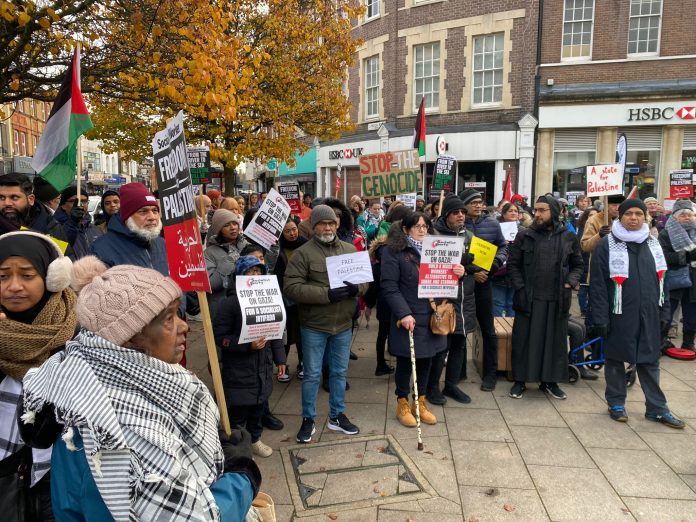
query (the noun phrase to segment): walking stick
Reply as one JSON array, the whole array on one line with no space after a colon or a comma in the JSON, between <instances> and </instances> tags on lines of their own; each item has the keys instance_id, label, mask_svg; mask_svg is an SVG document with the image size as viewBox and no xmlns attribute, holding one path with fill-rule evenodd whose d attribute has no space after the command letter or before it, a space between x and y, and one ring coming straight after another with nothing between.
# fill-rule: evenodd
<instances>
[{"instance_id":1,"label":"walking stick","mask_svg":"<svg viewBox=\"0 0 696 522\"><path fill-rule=\"evenodd\" d=\"M414 342L413 331L409 330L409 345L413 379L414 395L416 414L418 444L417 449L421 452L424 448L422 440L420 415L419 399L417 379L415 349Z\"/></svg>"}]
</instances>

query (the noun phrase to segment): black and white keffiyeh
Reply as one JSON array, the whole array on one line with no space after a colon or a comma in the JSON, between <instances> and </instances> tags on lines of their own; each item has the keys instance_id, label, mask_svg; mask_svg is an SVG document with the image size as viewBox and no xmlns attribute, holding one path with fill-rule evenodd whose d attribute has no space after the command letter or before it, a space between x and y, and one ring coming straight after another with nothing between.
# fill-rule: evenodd
<instances>
[{"instance_id":1,"label":"black and white keffiyeh","mask_svg":"<svg viewBox=\"0 0 696 522\"><path fill-rule=\"evenodd\" d=\"M223 455L218 436L218 410L205 385L191 373L179 365L168 364L138 351L118 346L84 329L60 352L48 359L40 368L30 370L24 378L24 422L32 422L32 416L47 404L54 405L58 421L66 426L63 437L69 449L75 449L72 439L75 429L79 429L89 465L103 500L116 521L141 520L161 520L216 521L220 519L219 511L209 487L223 472Z\"/></svg>"}]
</instances>

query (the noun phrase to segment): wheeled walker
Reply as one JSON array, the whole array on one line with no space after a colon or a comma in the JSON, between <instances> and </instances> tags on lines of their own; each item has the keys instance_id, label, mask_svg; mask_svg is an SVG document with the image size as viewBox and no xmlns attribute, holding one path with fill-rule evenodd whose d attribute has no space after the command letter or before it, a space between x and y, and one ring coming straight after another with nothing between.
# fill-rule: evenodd
<instances>
[{"instance_id":1,"label":"wheeled walker","mask_svg":"<svg viewBox=\"0 0 696 522\"><path fill-rule=\"evenodd\" d=\"M596 337L571 350L568 355L569 365L569 381L572 385L580 379L580 372L579 367L584 366L593 370L599 370L605 365L604 340L600 337ZM628 388L634 385L636 378L636 369L635 365L629 364L626 369L626 381ZM579 360L586 349L590 352L583 360Z\"/></svg>"}]
</instances>

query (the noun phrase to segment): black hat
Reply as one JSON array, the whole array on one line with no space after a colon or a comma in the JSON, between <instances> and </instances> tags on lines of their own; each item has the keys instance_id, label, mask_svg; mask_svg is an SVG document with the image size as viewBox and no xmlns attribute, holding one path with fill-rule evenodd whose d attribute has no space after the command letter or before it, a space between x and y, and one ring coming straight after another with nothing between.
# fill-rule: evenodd
<instances>
[{"instance_id":1,"label":"black hat","mask_svg":"<svg viewBox=\"0 0 696 522\"><path fill-rule=\"evenodd\" d=\"M537 204L539 202L548 204L551 212L553 222L558 223L560 218L561 206L559 202L552 194L547 194L537 197Z\"/></svg>"},{"instance_id":2,"label":"black hat","mask_svg":"<svg viewBox=\"0 0 696 522\"><path fill-rule=\"evenodd\" d=\"M459 196L463 203L467 206L472 201L476 199L482 199L482 194L478 191L472 188L468 188L461 192Z\"/></svg>"},{"instance_id":3,"label":"black hat","mask_svg":"<svg viewBox=\"0 0 696 522\"><path fill-rule=\"evenodd\" d=\"M619 204L625 201L625 197L621 194L617 194L619 195L611 195L607 197L607 200L609 204Z\"/></svg>"},{"instance_id":4,"label":"black hat","mask_svg":"<svg viewBox=\"0 0 696 522\"><path fill-rule=\"evenodd\" d=\"M61 193L60 205L63 206L62 205L66 204L68 200L72 197L77 195L77 188L75 185L71 185L63 190Z\"/></svg>"},{"instance_id":5,"label":"black hat","mask_svg":"<svg viewBox=\"0 0 696 522\"><path fill-rule=\"evenodd\" d=\"M631 199L625 200L620 204L619 209L619 220L626 211L632 208L640 208L644 214L647 214L647 207L643 201L637 198L633 198Z\"/></svg>"},{"instance_id":6,"label":"black hat","mask_svg":"<svg viewBox=\"0 0 696 522\"><path fill-rule=\"evenodd\" d=\"M60 192L54 188L51 184L42 178L38 176L36 176L33 181L34 187L34 193L37 199L41 202L45 203L50 201L59 196Z\"/></svg>"},{"instance_id":7,"label":"black hat","mask_svg":"<svg viewBox=\"0 0 696 522\"><path fill-rule=\"evenodd\" d=\"M456 210L464 210L466 206L464 202L460 198L455 195L450 195L444 199L441 215L447 217L451 213Z\"/></svg>"}]
</instances>

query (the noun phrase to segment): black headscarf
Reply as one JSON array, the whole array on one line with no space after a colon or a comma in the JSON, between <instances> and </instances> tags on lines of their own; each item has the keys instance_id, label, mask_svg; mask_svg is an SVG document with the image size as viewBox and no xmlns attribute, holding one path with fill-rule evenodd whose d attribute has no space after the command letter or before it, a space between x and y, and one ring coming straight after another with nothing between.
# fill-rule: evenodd
<instances>
[{"instance_id":1,"label":"black headscarf","mask_svg":"<svg viewBox=\"0 0 696 522\"><path fill-rule=\"evenodd\" d=\"M561 208L560 204L556 198L551 195L546 194L538 197L536 201L538 203L545 203L549 205L551 211L552 221L554 225L560 223L560 218Z\"/></svg>"}]
</instances>

